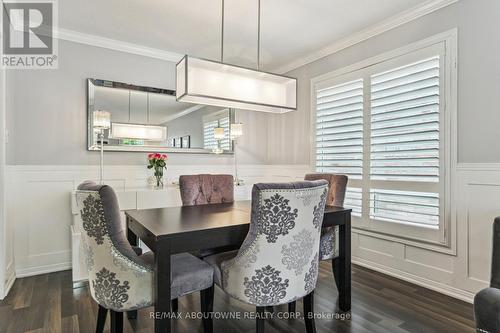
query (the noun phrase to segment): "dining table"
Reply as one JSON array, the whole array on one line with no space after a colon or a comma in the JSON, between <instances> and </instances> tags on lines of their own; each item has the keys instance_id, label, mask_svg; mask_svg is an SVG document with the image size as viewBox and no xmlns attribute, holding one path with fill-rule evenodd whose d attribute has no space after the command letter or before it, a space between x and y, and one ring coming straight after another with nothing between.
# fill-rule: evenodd
<instances>
[{"instance_id":1,"label":"dining table","mask_svg":"<svg viewBox=\"0 0 500 333\"><path fill-rule=\"evenodd\" d=\"M126 221L127 238L132 245L137 245L139 238L154 254L154 325L155 332L171 332L171 296L170 292L171 280L171 255L184 252L194 252L200 250L224 247L237 247L242 244L249 230L251 211L251 200L228 203L211 204L125 211ZM351 209L326 205L323 218L322 227L339 226L339 256L332 262L336 283L339 290L339 309L344 312L350 311L351 307Z\"/></svg>"}]
</instances>

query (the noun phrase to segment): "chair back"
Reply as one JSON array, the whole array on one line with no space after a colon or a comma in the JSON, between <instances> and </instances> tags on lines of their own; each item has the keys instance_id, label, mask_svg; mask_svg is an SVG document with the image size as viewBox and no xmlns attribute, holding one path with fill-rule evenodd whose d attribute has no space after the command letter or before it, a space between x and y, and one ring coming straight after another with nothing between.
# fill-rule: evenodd
<instances>
[{"instance_id":1,"label":"chair back","mask_svg":"<svg viewBox=\"0 0 500 333\"><path fill-rule=\"evenodd\" d=\"M318 273L320 232L328 190L325 180L275 184L255 184L252 191L252 206L250 230L236 257L222 263L222 282L224 290L234 297L248 303L258 306L271 306L288 303L301 298L313 291L316 284Z\"/></svg>"},{"instance_id":2,"label":"chair back","mask_svg":"<svg viewBox=\"0 0 500 333\"><path fill-rule=\"evenodd\" d=\"M183 175L179 177L179 182L182 204L185 206L234 202L234 184L232 175L222 175L201 174L199 175Z\"/></svg>"},{"instance_id":3,"label":"chair back","mask_svg":"<svg viewBox=\"0 0 500 333\"><path fill-rule=\"evenodd\" d=\"M87 181L78 186L76 193L76 199L80 214L79 228L82 236L82 245L89 277L89 284L92 297L103 307L116 311L123 311L143 307L152 303L152 275L153 269L151 265L145 262L136 254L127 240L121 220L119 207L116 195L112 188L106 185L98 185L93 182Z\"/></svg>"},{"instance_id":4,"label":"chair back","mask_svg":"<svg viewBox=\"0 0 500 333\"><path fill-rule=\"evenodd\" d=\"M312 174L306 174L305 179L310 181L322 179L328 181L329 185L329 189L327 201L327 205L342 207L344 203L348 178L346 175L333 174L329 173L316 173Z\"/></svg>"},{"instance_id":5,"label":"chair back","mask_svg":"<svg viewBox=\"0 0 500 333\"><path fill-rule=\"evenodd\" d=\"M493 233L492 254L492 258L491 275L490 286L495 288L500 289L500 217L495 217L493 225Z\"/></svg>"}]
</instances>

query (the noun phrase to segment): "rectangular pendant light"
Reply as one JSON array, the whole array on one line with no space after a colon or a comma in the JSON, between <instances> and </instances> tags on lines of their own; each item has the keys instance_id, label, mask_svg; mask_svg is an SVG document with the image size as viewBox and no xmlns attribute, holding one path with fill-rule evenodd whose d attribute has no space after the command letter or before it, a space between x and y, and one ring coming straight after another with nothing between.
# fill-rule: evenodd
<instances>
[{"instance_id":1,"label":"rectangular pendant light","mask_svg":"<svg viewBox=\"0 0 500 333\"><path fill-rule=\"evenodd\" d=\"M140 125L136 124L116 123L112 123L111 126L110 138L119 139L133 139L149 141L165 141L167 136L167 128L164 126Z\"/></svg>"},{"instance_id":2,"label":"rectangular pendant light","mask_svg":"<svg viewBox=\"0 0 500 333\"><path fill-rule=\"evenodd\" d=\"M277 113L283 113L296 110L297 106L297 79L268 73L213 61L190 57L186 55L176 66L176 95L177 101L184 102L250 110Z\"/></svg>"}]
</instances>

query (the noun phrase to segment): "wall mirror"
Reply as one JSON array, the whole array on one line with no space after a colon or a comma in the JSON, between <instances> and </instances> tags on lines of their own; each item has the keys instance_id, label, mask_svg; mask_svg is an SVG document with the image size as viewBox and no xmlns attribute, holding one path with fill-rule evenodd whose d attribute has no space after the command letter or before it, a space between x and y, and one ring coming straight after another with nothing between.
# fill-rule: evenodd
<instances>
[{"instance_id":1,"label":"wall mirror","mask_svg":"<svg viewBox=\"0 0 500 333\"><path fill-rule=\"evenodd\" d=\"M96 79L88 79L88 150L100 150L101 136L104 150L111 151L170 152L195 153L218 153L231 154L233 150L230 138L230 124L234 122L234 110L224 108L177 102L175 96L175 91L157 88L138 86L112 81ZM108 111L110 116L110 124L103 129L97 125L99 121L95 119L94 111Z\"/></svg>"}]
</instances>

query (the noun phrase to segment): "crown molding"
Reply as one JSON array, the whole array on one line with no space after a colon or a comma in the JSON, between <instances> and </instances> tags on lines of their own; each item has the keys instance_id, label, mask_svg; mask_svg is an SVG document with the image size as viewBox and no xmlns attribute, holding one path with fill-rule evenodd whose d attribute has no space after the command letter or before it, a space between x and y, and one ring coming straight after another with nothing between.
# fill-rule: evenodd
<instances>
[{"instance_id":1,"label":"crown molding","mask_svg":"<svg viewBox=\"0 0 500 333\"><path fill-rule=\"evenodd\" d=\"M279 75L290 71L357 44L366 40L438 10L455 3L460 0L429 0L416 6L351 35L336 41L328 46L284 65L271 70ZM177 62L185 55L177 53L127 42L79 32L66 29L55 29L54 34L55 38L62 40L129 53L173 62Z\"/></svg>"},{"instance_id":2,"label":"crown molding","mask_svg":"<svg viewBox=\"0 0 500 333\"><path fill-rule=\"evenodd\" d=\"M87 45L109 49L158 59L174 62L176 63L181 60L184 55L177 53L149 47L141 45L108 38L67 29L55 27L54 30L54 38ZM19 21L21 17L12 17L10 23L13 29L19 31L20 27L22 27L22 22ZM42 34L49 36L47 33L48 29L46 31L42 30Z\"/></svg>"},{"instance_id":3,"label":"crown molding","mask_svg":"<svg viewBox=\"0 0 500 333\"><path fill-rule=\"evenodd\" d=\"M351 35L336 41L326 47L302 57L282 66L273 69L272 71L276 73L283 74L308 64L325 57L362 42L368 39L381 34L445 7L460 1L458 0L429 0L425 2L391 17Z\"/></svg>"},{"instance_id":4,"label":"crown molding","mask_svg":"<svg viewBox=\"0 0 500 333\"><path fill-rule=\"evenodd\" d=\"M177 63L185 54L181 54L144 46L136 44L98 36L65 29L55 29L54 34L57 39L69 41L82 44L114 50L148 57L165 60Z\"/></svg>"}]
</instances>

